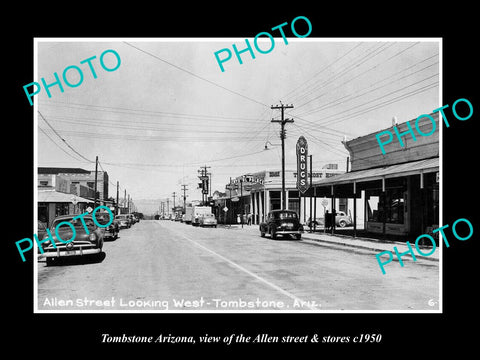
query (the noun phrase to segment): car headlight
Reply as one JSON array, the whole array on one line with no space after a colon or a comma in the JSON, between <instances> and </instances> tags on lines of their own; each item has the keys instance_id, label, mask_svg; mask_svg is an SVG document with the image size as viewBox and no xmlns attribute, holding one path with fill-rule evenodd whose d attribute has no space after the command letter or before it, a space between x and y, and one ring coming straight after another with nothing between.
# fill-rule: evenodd
<instances>
[{"instance_id":1,"label":"car headlight","mask_svg":"<svg viewBox=\"0 0 480 360\"><path fill-rule=\"evenodd\" d=\"M97 237L95 233L90 233L89 238L90 241L96 241L97 239Z\"/></svg>"}]
</instances>

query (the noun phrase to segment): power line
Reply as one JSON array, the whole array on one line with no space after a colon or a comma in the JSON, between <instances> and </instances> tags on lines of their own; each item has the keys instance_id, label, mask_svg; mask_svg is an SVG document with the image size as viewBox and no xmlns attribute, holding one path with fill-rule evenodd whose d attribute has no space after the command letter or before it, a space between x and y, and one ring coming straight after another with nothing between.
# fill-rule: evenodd
<instances>
[{"instance_id":1,"label":"power line","mask_svg":"<svg viewBox=\"0 0 480 360\"><path fill-rule=\"evenodd\" d=\"M359 110L359 111L351 114L346 117L344 117L337 119L332 119L325 124L330 124L335 122L337 123L363 114L383 107L402 100L409 97L413 96L431 89L438 87L438 83L432 83L425 86L407 93L398 96L378 104L372 106L366 109Z\"/></svg>"},{"instance_id":2,"label":"power line","mask_svg":"<svg viewBox=\"0 0 480 360\"><path fill-rule=\"evenodd\" d=\"M361 58L356 64L352 64L350 67L345 69L338 74L335 75L321 84L319 88L312 90L314 91L325 88L329 84L340 77L353 70L371 59L395 44L391 44L383 49L379 50L384 44L370 53ZM329 92L325 92L301 104L297 108L297 110L313 101L318 99ZM377 53L372 55L375 51L379 51Z\"/></svg>"},{"instance_id":3,"label":"power line","mask_svg":"<svg viewBox=\"0 0 480 360\"><path fill-rule=\"evenodd\" d=\"M358 68L358 66L369 59L363 60L366 58L371 56L380 49L385 46L385 44L378 46L375 50L369 51L376 46L375 43L372 47L367 50L366 55L364 55L360 59L356 58L350 60L349 63L345 64L343 69L333 73L330 77L322 82L315 84L307 91L302 95L302 98L307 98L312 94L313 94L318 90L324 88L338 78L346 74L350 71L354 69L356 64ZM305 105L303 104L298 106L301 107ZM300 102L300 99L296 100ZM384 51L385 49L381 50Z\"/></svg>"},{"instance_id":4,"label":"power line","mask_svg":"<svg viewBox=\"0 0 480 360\"><path fill-rule=\"evenodd\" d=\"M388 96L401 91L437 76L439 75L437 73L433 75L405 86L368 101L351 108L343 110L327 116L322 117L322 122L312 122L312 126L320 124L326 125L327 124L331 124L337 122L338 119L328 120L330 121L323 121L326 119L334 117L334 118L340 115L353 110L358 110L357 113L358 113L366 109L358 109L360 107L387 97ZM427 86L435 85L439 86L437 82L426 85ZM339 120L342 121L348 118L343 118ZM417 90L426 88L424 87ZM405 94L411 94L407 93ZM402 96L404 95L399 95Z\"/></svg>"},{"instance_id":5,"label":"power line","mask_svg":"<svg viewBox=\"0 0 480 360\"><path fill-rule=\"evenodd\" d=\"M196 74L190 71L176 65L157 56L147 51L137 47L127 42L123 42L126 44L142 52L171 66L175 68L191 75L210 84L220 88L243 98L256 103L263 106L267 107L267 105L249 97L235 91L227 88L214 82Z\"/></svg>"},{"instance_id":6,"label":"power line","mask_svg":"<svg viewBox=\"0 0 480 360\"><path fill-rule=\"evenodd\" d=\"M131 115L133 114L139 116L156 116L160 115L165 116L170 116L176 118L182 118L192 120L198 120L193 118L199 118L205 121L230 120L257 121L258 119L253 118L225 116L204 114L198 114L180 113L151 110L136 109L132 108L116 107L100 105L73 103L65 103L52 100L48 102L42 103L42 106L47 105L57 107L64 107L82 110L97 111L117 113Z\"/></svg>"},{"instance_id":7,"label":"power line","mask_svg":"<svg viewBox=\"0 0 480 360\"><path fill-rule=\"evenodd\" d=\"M430 59L439 54L437 54L421 61L404 69L400 70L393 74L389 76L371 84L368 86L358 90L354 93L348 94L344 96L323 104L322 106L307 111L298 115L307 115L335 106L337 102L343 99L350 97L348 101L364 94L358 94L359 91L373 87L375 85L385 81L418 65ZM375 88L369 91L364 93L365 94L379 89L400 80L425 70L439 63L438 61L434 63L423 68L401 77L381 86ZM333 90L337 89L356 78L364 74L364 72L349 80L337 86L329 91L330 95ZM369 68L367 72L376 67L376 66ZM355 97L352 97L353 94L357 94Z\"/></svg>"},{"instance_id":8,"label":"power line","mask_svg":"<svg viewBox=\"0 0 480 360\"><path fill-rule=\"evenodd\" d=\"M38 128L47 138L51 140L51 142L59 148L59 149L72 158L77 161L81 161L79 159L75 157L71 154L66 151L66 150L62 148L41 128L39 126Z\"/></svg>"},{"instance_id":9,"label":"power line","mask_svg":"<svg viewBox=\"0 0 480 360\"><path fill-rule=\"evenodd\" d=\"M62 137L50 124L40 112L39 110L38 113L45 122L53 131L73 152L85 160L92 163L96 161L89 160L77 151L71 146L66 142L66 140L62 138Z\"/></svg>"},{"instance_id":10,"label":"power line","mask_svg":"<svg viewBox=\"0 0 480 360\"><path fill-rule=\"evenodd\" d=\"M340 57L329 64L325 66L318 72L312 76L312 77L284 95L283 98L287 98L290 95L295 92L301 87L305 85L305 84L314 80L314 79L328 68L333 66L336 62L337 63L347 55L358 47L364 43L358 43L357 45L353 47L345 53Z\"/></svg>"},{"instance_id":11,"label":"power line","mask_svg":"<svg viewBox=\"0 0 480 360\"><path fill-rule=\"evenodd\" d=\"M185 133L187 130L174 127L176 128L167 128L149 127L133 126L119 125L112 122L112 124L103 124L94 122L90 122L82 122L82 125L99 127L103 127L119 129L140 130L162 132L162 133L169 132L180 132ZM202 130L196 129L190 130L195 133L220 134L250 134L252 130L237 131L231 130L227 131L213 130ZM75 121L61 120L54 120L61 123L76 124L78 125L79 123Z\"/></svg>"},{"instance_id":12,"label":"power line","mask_svg":"<svg viewBox=\"0 0 480 360\"><path fill-rule=\"evenodd\" d=\"M74 131L66 130L62 130L62 134L63 133L72 137L79 137L94 138L103 139L118 140L141 141L172 141L172 136L158 136L118 134L106 134L91 132ZM195 134L192 136L175 136L175 140L180 140L194 142L204 141L205 142L243 142L243 140L235 136L229 137L228 138L224 136L220 137L202 137L194 136Z\"/></svg>"}]
</instances>

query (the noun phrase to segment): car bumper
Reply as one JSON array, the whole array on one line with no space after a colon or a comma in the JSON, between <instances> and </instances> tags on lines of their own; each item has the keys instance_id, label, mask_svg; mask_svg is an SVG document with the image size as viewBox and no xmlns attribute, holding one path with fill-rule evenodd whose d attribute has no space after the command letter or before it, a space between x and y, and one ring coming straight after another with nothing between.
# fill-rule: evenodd
<instances>
[{"instance_id":1,"label":"car bumper","mask_svg":"<svg viewBox=\"0 0 480 360\"><path fill-rule=\"evenodd\" d=\"M298 234L302 234L304 232L301 230L279 230L275 232L275 234L280 235Z\"/></svg>"},{"instance_id":2,"label":"car bumper","mask_svg":"<svg viewBox=\"0 0 480 360\"><path fill-rule=\"evenodd\" d=\"M50 251L46 252L42 255L39 257L52 258L64 257L75 256L80 256L92 254L97 254L101 252L101 249L97 248L91 248L83 249L85 248L80 248L78 249L69 250L63 249L57 249L57 251Z\"/></svg>"}]
</instances>

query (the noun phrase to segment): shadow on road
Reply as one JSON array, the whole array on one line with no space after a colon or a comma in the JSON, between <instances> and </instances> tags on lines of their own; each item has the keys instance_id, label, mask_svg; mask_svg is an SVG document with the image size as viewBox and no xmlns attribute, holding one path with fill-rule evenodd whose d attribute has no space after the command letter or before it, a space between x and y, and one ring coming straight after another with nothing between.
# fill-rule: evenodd
<instances>
[{"instance_id":1,"label":"shadow on road","mask_svg":"<svg viewBox=\"0 0 480 360\"><path fill-rule=\"evenodd\" d=\"M115 237L117 238L109 237L111 238L104 238L104 242L113 242L120 238L120 236Z\"/></svg>"},{"instance_id":2,"label":"shadow on road","mask_svg":"<svg viewBox=\"0 0 480 360\"><path fill-rule=\"evenodd\" d=\"M54 258L52 262L46 264L46 266L61 266L80 265L100 263L106 258L106 253L102 251L101 253L95 254L79 256L75 256L58 258Z\"/></svg>"}]
</instances>

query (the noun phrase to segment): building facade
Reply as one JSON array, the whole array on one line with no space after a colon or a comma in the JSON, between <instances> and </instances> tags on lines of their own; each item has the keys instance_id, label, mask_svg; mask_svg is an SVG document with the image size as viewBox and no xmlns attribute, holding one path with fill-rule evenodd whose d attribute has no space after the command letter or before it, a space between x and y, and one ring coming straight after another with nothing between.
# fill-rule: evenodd
<instances>
[{"instance_id":1,"label":"building facade","mask_svg":"<svg viewBox=\"0 0 480 360\"><path fill-rule=\"evenodd\" d=\"M351 172L331 178L314 182L312 191L321 196L326 196L331 198L344 197L354 199L354 207L363 194L364 208L364 227L368 232L386 235L418 235L430 232L439 225L439 178L439 131L432 132L432 126L439 130L438 113L430 114L436 124L424 117L418 123L418 127L423 134L432 134L428 136L415 135L410 132L407 123L396 124L386 129L345 142L344 145L350 154L351 164ZM394 135L392 142L385 147L385 155L381 151L375 135L383 131L388 131L395 135L395 130L402 135L403 146ZM409 121L413 125L416 119ZM354 216L359 219L356 210Z\"/></svg>"},{"instance_id":2,"label":"building facade","mask_svg":"<svg viewBox=\"0 0 480 360\"><path fill-rule=\"evenodd\" d=\"M224 223L228 224L241 222L242 221L247 222L250 216L252 224L258 224L265 219L266 215L272 210L281 209L282 205L282 182L280 170L266 170L258 172L251 173L232 178L231 183L227 184L225 188L225 192L215 192L213 198L215 202L215 207L214 211L219 223ZM310 212L311 197L301 196L297 188L297 171L291 170L285 170L285 186L286 208L295 211L299 214L301 222L306 223L308 219L312 215ZM328 164L321 169L312 172L312 179L326 179L344 173L336 164ZM320 207L322 199L318 198L314 200L313 208ZM337 208L341 206L347 206L344 199L337 199Z\"/></svg>"},{"instance_id":3,"label":"building facade","mask_svg":"<svg viewBox=\"0 0 480 360\"><path fill-rule=\"evenodd\" d=\"M89 197L90 191L94 196L95 180L95 171L90 171L79 168L68 168L46 167L38 167L38 186L48 186L49 176L56 175L67 182L67 190L64 192L75 193L79 196ZM104 171L97 171L97 186L98 200L102 201L106 201L108 198L109 182L108 173Z\"/></svg>"}]
</instances>

